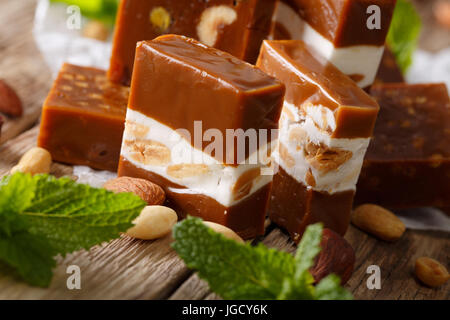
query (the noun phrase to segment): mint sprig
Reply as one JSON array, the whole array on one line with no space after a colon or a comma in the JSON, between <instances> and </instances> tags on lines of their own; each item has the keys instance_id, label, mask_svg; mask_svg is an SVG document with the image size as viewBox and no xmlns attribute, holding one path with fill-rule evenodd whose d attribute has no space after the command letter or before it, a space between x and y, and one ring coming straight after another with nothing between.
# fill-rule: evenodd
<instances>
[{"instance_id":1,"label":"mint sprig","mask_svg":"<svg viewBox=\"0 0 450 320\"><path fill-rule=\"evenodd\" d=\"M413 61L413 55L416 49L418 42L418 40L422 26L421 19L414 6L409 0L397 0L397 3L394 12L390 28L387 37L387 45L393 53L396 58L397 63L401 69L404 74L411 65Z\"/></svg>"},{"instance_id":2,"label":"mint sprig","mask_svg":"<svg viewBox=\"0 0 450 320\"><path fill-rule=\"evenodd\" d=\"M11 176L7 176L0 181L0 261L10 266L26 281L33 285L45 287L49 285L52 277L52 270L56 264L54 257L58 255L62 255L82 249L87 249L115 238L132 226L132 222L145 206L145 202L133 194L115 194L103 189L96 189L86 185L78 184L68 178L57 179L47 175L39 175L33 176L17 173Z\"/></svg>"},{"instance_id":3,"label":"mint sprig","mask_svg":"<svg viewBox=\"0 0 450 320\"><path fill-rule=\"evenodd\" d=\"M226 238L205 226L199 218L188 218L175 226L173 233L175 240L173 247L189 268L197 270L200 277L207 281L211 289L225 299L235 300L252 299L306 299L310 300L319 299L352 299L351 294L345 289L340 286L339 277L331 275L323 279L317 286L313 286L314 280L309 270L313 266L315 257L320 251L320 243L323 227L319 224L308 227L300 243L295 257L285 252L267 248L262 243L255 246L248 244L241 244Z\"/></svg>"}]
</instances>

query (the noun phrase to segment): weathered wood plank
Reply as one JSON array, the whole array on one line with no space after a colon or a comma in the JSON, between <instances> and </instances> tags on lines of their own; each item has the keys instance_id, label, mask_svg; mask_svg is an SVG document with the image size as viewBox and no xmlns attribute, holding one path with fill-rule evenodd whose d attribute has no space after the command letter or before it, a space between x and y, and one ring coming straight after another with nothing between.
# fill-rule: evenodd
<instances>
[{"instance_id":1,"label":"weathered wood plank","mask_svg":"<svg viewBox=\"0 0 450 320\"><path fill-rule=\"evenodd\" d=\"M23 102L24 114L21 118L14 118L4 117L5 119L0 140L0 144L16 136L36 123L40 115L42 104L49 90L51 83L51 75L36 46L31 32L34 16L35 0L20 0L22 1L3 0L0 5L0 47L0 78L8 82L17 92Z\"/></svg>"}]
</instances>

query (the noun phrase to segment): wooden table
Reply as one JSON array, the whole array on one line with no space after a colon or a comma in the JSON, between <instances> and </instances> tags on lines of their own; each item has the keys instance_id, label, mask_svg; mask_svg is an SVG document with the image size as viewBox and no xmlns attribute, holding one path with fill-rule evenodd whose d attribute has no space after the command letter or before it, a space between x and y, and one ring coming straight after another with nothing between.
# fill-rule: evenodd
<instances>
[{"instance_id":1,"label":"wooden table","mask_svg":"<svg viewBox=\"0 0 450 320\"><path fill-rule=\"evenodd\" d=\"M0 299L217 299L218 297L210 291L206 283L199 279L196 274L187 268L170 247L171 238L167 237L156 241L139 241L124 237L101 246L72 254L64 259L60 259L50 288L44 289L31 287L18 280L0 272ZM35 2L31 0L2 0L0 4L0 78L6 79L18 92L24 102L25 114L22 118L14 120L8 118L2 137L3 144L0 148L0 176L7 174L9 170L19 159L24 151L35 145L38 131L37 123L41 105L51 84L51 76L34 44L31 32ZM407 231L401 240L393 244L381 242L351 226L346 237L355 249L357 258L355 271L347 286L353 293L357 299L450 299L450 283L438 289L429 289L419 284L412 275L414 260L421 256L430 256L449 266L450 238L448 234L436 232ZM268 246L292 252L296 249L286 235L273 225L269 225L265 237L261 240ZM67 277L66 270L69 265L78 265L81 269L81 290L69 290L66 285ZM366 272L369 265L378 265L381 270L381 290L368 290L366 283L369 276ZM54 163L52 173L59 176L72 174L72 167Z\"/></svg>"}]
</instances>

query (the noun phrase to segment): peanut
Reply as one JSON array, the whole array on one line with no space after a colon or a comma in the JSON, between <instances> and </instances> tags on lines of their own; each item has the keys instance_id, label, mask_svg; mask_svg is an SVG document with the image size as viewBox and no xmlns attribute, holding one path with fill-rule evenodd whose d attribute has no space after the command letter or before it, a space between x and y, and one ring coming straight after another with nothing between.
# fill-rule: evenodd
<instances>
[{"instance_id":1,"label":"peanut","mask_svg":"<svg viewBox=\"0 0 450 320\"><path fill-rule=\"evenodd\" d=\"M170 233L173 227L176 223L178 219L177 215L175 211L167 207L161 206L146 206L137 218L133 222L134 226L127 231L126 234L134 238L145 240L152 240L160 238Z\"/></svg>"},{"instance_id":2,"label":"peanut","mask_svg":"<svg viewBox=\"0 0 450 320\"><path fill-rule=\"evenodd\" d=\"M415 265L415 273L418 279L422 282L428 286L433 287L437 287L442 285L449 280L450 276L446 268L436 260L426 257L422 257L417 259Z\"/></svg>"},{"instance_id":3,"label":"peanut","mask_svg":"<svg viewBox=\"0 0 450 320\"><path fill-rule=\"evenodd\" d=\"M393 213L379 206L371 204L366 204L360 206L354 210L351 220L354 225L363 230L385 241L396 241L402 236L406 228L402 221Z\"/></svg>"},{"instance_id":4,"label":"peanut","mask_svg":"<svg viewBox=\"0 0 450 320\"><path fill-rule=\"evenodd\" d=\"M244 240L237 234L232 230L229 228L219 224L211 222L204 221L203 223L208 227L214 231L221 234L227 238L233 240L234 240L240 243L244 243Z\"/></svg>"},{"instance_id":5,"label":"peanut","mask_svg":"<svg viewBox=\"0 0 450 320\"><path fill-rule=\"evenodd\" d=\"M49 174L52 162L51 154L46 150L42 148L38 147L34 147L26 152L22 157L17 165L12 168L10 173L13 174L17 172L28 173L33 174L31 175L38 174Z\"/></svg>"}]
</instances>

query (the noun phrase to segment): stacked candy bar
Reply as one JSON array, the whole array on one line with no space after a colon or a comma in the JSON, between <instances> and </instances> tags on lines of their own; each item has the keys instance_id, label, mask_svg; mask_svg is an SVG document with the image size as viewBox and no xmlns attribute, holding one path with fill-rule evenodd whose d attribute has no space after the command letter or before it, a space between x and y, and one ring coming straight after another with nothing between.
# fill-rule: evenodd
<instances>
[{"instance_id":1,"label":"stacked candy bar","mask_svg":"<svg viewBox=\"0 0 450 320\"><path fill-rule=\"evenodd\" d=\"M276 39L289 39L302 40L312 47L344 73L353 79L362 88L369 87L374 81L383 53L385 40L390 24L396 0L280 0L275 16L275 27L272 37Z\"/></svg>"},{"instance_id":2,"label":"stacked candy bar","mask_svg":"<svg viewBox=\"0 0 450 320\"><path fill-rule=\"evenodd\" d=\"M355 189L365 153L368 146L379 108L377 103L344 74L301 41L289 40L285 41L264 41L257 64L266 73L280 79L286 86L286 95L280 123L279 148L274 157L280 168L274 178L269 215L272 221L288 230L294 240L298 241L306 226L319 221L328 227L343 235L348 227Z\"/></svg>"},{"instance_id":3,"label":"stacked candy bar","mask_svg":"<svg viewBox=\"0 0 450 320\"><path fill-rule=\"evenodd\" d=\"M270 31L272 17L277 0L248 0L242 1L226 0L122 0L118 12L109 76L112 81L129 84L133 67L136 45L137 41L150 40L164 34L178 34L197 39L208 45L230 53L243 60L254 63L257 58L262 40L266 38Z\"/></svg>"},{"instance_id":4,"label":"stacked candy bar","mask_svg":"<svg viewBox=\"0 0 450 320\"><path fill-rule=\"evenodd\" d=\"M380 114L375 128L373 141L368 150L358 187L356 202L361 203L370 202L393 208L406 208L430 206L441 207L450 207L450 100L445 84L385 84L373 86L370 93L377 99L380 106Z\"/></svg>"},{"instance_id":5,"label":"stacked candy bar","mask_svg":"<svg viewBox=\"0 0 450 320\"><path fill-rule=\"evenodd\" d=\"M271 141L276 138L268 133L272 130L277 128L283 102L285 88L283 84L255 67L221 51L206 46L192 39L174 35L166 35L151 41L140 42L137 47L119 169L119 175L145 178L157 183L165 188L170 202L183 216L188 214L225 225L235 230L244 238L251 238L263 234L265 217L272 175L261 175L261 168L265 167L271 148ZM231 135L229 131L254 134L254 139L242 135ZM264 137L259 136L262 131L267 133Z\"/></svg>"},{"instance_id":6,"label":"stacked candy bar","mask_svg":"<svg viewBox=\"0 0 450 320\"><path fill-rule=\"evenodd\" d=\"M117 170L129 89L125 87L112 83L107 79L105 71L93 68L81 67L64 63L44 104L38 142L39 146L48 150L54 160L66 163L90 166L94 168L113 171Z\"/></svg>"}]
</instances>

